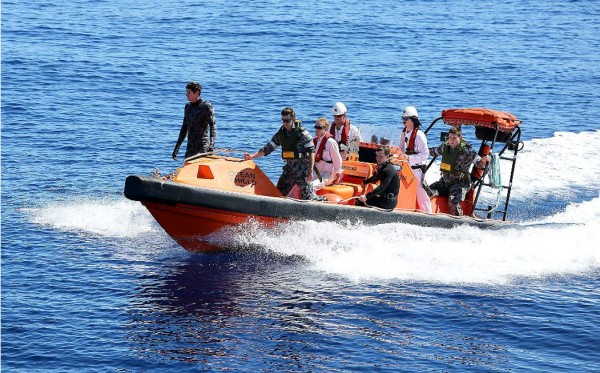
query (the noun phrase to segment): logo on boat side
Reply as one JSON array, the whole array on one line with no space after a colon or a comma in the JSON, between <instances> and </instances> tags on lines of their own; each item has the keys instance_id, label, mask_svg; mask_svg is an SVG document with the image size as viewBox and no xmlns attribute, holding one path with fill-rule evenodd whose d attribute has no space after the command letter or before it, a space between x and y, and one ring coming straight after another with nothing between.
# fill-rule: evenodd
<instances>
[{"instance_id":1,"label":"logo on boat side","mask_svg":"<svg viewBox=\"0 0 600 373\"><path fill-rule=\"evenodd\" d=\"M256 184L256 175L252 169L245 169L238 172L230 171L229 174L232 180L236 186L243 187L250 186L248 185L255 186Z\"/></svg>"}]
</instances>

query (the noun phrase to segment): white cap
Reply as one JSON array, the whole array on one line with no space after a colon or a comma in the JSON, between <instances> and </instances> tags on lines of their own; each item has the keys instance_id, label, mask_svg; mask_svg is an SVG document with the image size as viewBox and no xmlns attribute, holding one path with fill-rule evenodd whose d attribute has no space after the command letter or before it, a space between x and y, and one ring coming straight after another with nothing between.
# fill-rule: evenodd
<instances>
[{"instance_id":1,"label":"white cap","mask_svg":"<svg viewBox=\"0 0 600 373\"><path fill-rule=\"evenodd\" d=\"M415 107L413 106L407 106L404 110L402 114L403 117L414 117L418 118L418 113Z\"/></svg>"},{"instance_id":2,"label":"white cap","mask_svg":"<svg viewBox=\"0 0 600 373\"><path fill-rule=\"evenodd\" d=\"M333 115L335 116L344 114L347 112L347 108L346 107L342 102L336 102L333 107L332 110Z\"/></svg>"}]
</instances>

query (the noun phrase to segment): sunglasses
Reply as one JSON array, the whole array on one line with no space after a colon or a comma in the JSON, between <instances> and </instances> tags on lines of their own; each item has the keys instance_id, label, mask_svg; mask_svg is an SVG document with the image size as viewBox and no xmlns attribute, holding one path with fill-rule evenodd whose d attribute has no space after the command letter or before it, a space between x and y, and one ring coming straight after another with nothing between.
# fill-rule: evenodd
<instances>
[{"instance_id":1,"label":"sunglasses","mask_svg":"<svg viewBox=\"0 0 600 373\"><path fill-rule=\"evenodd\" d=\"M403 121L407 121L412 118L410 117L404 117L403 115L402 120Z\"/></svg>"},{"instance_id":2,"label":"sunglasses","mask_svg":"<svg viewBox=\"0 0 600 373\"><path fill-rule=\"evenodd\" d=\"M292 121L292 119L291 118L287 119L286 118L282 118L282 122L287 123L291 123Z\"/></svg>"},{"instance_id":3,"label":"sunglasses","mask_svg":"<svg viewBox=\"0 0 600 373\"><path fill-rule=\"evenodd\" d=\"M326 128L322 126L314 126L314 129L322 130Z\"/></svg>"}]
</instances>

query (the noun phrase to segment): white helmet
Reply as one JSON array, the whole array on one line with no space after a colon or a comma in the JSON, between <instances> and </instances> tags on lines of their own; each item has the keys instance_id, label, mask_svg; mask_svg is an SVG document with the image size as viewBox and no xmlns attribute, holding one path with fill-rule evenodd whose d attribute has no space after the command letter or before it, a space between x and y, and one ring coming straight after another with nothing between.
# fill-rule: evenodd
<instances>
[{"instance_id":1,"label":"white helmet","mask_svg":"<svg viewBox=\"0 0 600 373\"><path fill-rule=\"evenodd\" d=\"M407 106L404 110L402 114L403 117L414 117L418 118L418 113L415 107L413 106Z\"/></svg>"},{"instance_id":2,"label":"white helmet","mask_svg":"<svg viewBox=\"0 0 600 373\"><path fill-rule=\"evenodd\" d=\"M333 115L335 116L345 114L347 111L347 109L343 102L336 102L333 107L332 110Z\"/></svg>"}]
</instances>

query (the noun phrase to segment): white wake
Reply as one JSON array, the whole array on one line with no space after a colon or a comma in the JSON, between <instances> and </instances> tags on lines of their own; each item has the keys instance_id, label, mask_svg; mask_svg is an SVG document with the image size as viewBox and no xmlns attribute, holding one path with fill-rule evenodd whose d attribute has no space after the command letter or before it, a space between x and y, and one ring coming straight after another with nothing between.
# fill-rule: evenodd
<instances>
[{"instance_id":1,"label":"white wake","mask_svg":"<svg viewBox=\"0 0 600 373\"><path fill-rule=\"evenodd\" d=\"M600 131L578 133L557 133L553 138L528 141L519 157L518 169L514 181L513 202L525 201L540 196L559 195L566 199L563 210L550 216L536 217L513 228L494 230L480 230L476 228L458 227L450 230L420 227L403 224L385 224L374 226L365 226L355 222L324 222L304 221L283 224L275 228L267 228L251 223L208 238L213 243L232 247L251 246L286 256L299 256L305 258L312 270L339 275L358 281L372 279L453 283L479 283L502 284L517 278L562 275L595 271L600 267L600 250L596 249L600 236L600 184ZM145 235L167 237L142 204L120 198L48 202L38 207L24 210L31 222L58 230L102 237L139 238ZM578 193L593 194L592 200L569 204L567 197Z\"/></svg>"}]
</instances>

